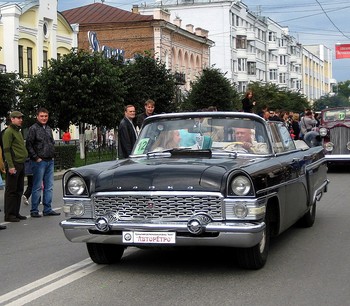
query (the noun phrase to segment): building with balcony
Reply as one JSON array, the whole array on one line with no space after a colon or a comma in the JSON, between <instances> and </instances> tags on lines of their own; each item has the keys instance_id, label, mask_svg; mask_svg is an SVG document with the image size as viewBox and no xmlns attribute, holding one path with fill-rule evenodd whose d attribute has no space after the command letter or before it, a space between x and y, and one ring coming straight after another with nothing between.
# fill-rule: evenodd
<instances>
[{"instance_id":1,"label":"building with balcony","mask_svg":"<svg viewBox=\"0 0 350 306\"><path fill-rule=\"evenodd\" d=\"M194 81L201 71L210 65L210 49L214 43L208 37L208 31L201 28L194 28L193 24L188 24L182 27L182 21L180 16L175 16L172 23L170 20L170 13L160 8L155 9L147 15L143 15L139 14L137 6L133 8L133 13L100 3L95 3L88 5L64 11L62 13L70 24L74 24L79 26L78 40L78 45L81 49L98 51L111 50L111 55L114 50L116 54L122 54L125 59L131 59L138 54L143 54L146 50L164 63L175 75L179 85L183 85L184 89L190 89L190 81Z\"/></svg>"},{"instance_id":2,"label":"building with balcony","mask_svg":"<svg viewBox=\"0 0 350 306\"><path fill-rule=\"evenodd\" d=\"M165 0L152 3L142 4L138 10L143 14L147 14L158 7L168 10L173 18L180 15L184 23L194 23L200 26L205 25L209 32L209 38L215 42L211 52L211 63L221 70L236 86L238 91L244 93L247 89L250 82L256 81L264 83L273 83L280 87L285 88L303 93L311 100L319 98L324 90L309 90L311 81L305 77L303 66L305 62L305 52L318 58L328 67L327 75L322 82L312 85L326 88L331 86L331 62L332 58L325 55L325 51L320 51L316 48L304 48L293 36L289 35L289 29L280 25L269 18L251 12L245 4L238 0ZM317 52L324 55L320 57Z\"/></svg>"},{"instance_id":3,"label":"building with balcony","mask_svg":"<svg viewBox=\"0 0 350 306\"><path fill-rule=\"evenodd\" d=\"M77 45L76 34L75 29L71 27L64 17L57 11L57 1L43 0L28 0L30 1L5 2L0 0L0 66L4 72L16 72L23 76L30 76L37 73L40 68L48 66L49 59L55 59L60 56L69 53L71 49Z\"/></svg>"}]
</instances>

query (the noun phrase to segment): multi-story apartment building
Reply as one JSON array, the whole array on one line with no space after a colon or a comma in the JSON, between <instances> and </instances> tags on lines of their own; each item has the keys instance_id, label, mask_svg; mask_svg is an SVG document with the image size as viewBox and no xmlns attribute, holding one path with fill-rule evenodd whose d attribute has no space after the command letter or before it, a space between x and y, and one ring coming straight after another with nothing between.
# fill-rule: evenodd
<instances>
[{"instance_id":1,"label":"multi-story apartment building","mask_svg":"<svg viewBox=\"0 0 350 306\"><path fill-rule=\"evenodd\" d=\"M138 13L137 8L130 12L99 3L95 3L89 5L68 10L62 12L69 23L79 25L78 43L79 48L89 50L93 49L97 46L91 45L91 33L94 33L95 37L102 49L113 50L121 50L126 60L132 58L136 55L148 51L158 58L177 76L179 81L186 89L190 89L190 82L195 80L202 69L210 65L210 48L214 43L208 37L208 31L201 28L195 28L191 23L182 28L181 19L174 17L172 22L170 22L170 13L159 8L152 10L149 15L142 15Z\"/></svg>"},{"instance_id":2,"label":"multi-story apartment building","mask_svg":"<svg viewBox=\"0 0 350 306\"><path fill-rule=\"evenodd\" d=\"M303 67L305 54L305 49L316 57L309 56L313 61L327 61L327 67L331 68L331 57L322 57L314 50L305 48L293 37L289 33L288 28L283 27L269 18L258 15L250 11L246 5L238 0L163 0L165 1L142 5L138 10L143 14L147 14L156 7L161 7L168 10L173 18L180 16L184 23L194 23L205 26L209 31L209 38L215 42L215 46L211 49L211 63L215 64L217 68L221 69L237 88L241 92L245 92L250 82L255 81L265 83L270 82L284 88L304 93L311 101L327 93L324 89L330 87L332 81L330 69L321 71L327 75L314 75L317 80L312 83L319 87L314 90L315 95L309 96L308 83L304 85L304 82L309 82L305 76Z\"/></svg>"},{"instance_id":3,"label":"multi-story apartment building","mask_svg":"<svg viewBox=\"0 0 350 306\"><path fill-rule=\"evenodd\" d=\"M68 24L66 20L57 10L57 1L43 0L29 0L31 1L5 2L0 0L0 63L3 71L19 73L24 76L29 76L38 72L41 67L47 67L49 59L54 58L69 53L72 48L77 46L76 31Z\"/></svg>"},{"instance_id":4,"label":"multi-story apartment building","mask_svg":"<svg viewBox=\"0 0 350 306\"><path fill-rule=\"evenodd\" d=\"M330 94L333 90L332 86L336 84L336 80L332 79L332 51L328 48L322 45L304 45L303 52L303 84L304 88L303 91L306 96L308 96L311 101L313 101L324 95Z\"/></svg>"}]
</instances>

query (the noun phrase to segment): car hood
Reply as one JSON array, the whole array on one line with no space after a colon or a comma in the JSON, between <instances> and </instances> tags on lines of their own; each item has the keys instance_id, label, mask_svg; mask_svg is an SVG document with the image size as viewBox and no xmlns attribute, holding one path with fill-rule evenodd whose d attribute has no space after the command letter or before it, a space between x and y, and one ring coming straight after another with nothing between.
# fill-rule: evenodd
<instances>
[{"instance_id":1,"label":"car hood","mask_svg":"<svg viewBox=\"0 0 350 306\"><path fill-rule=\"evenodd\" d=\"M182 191L220 191L226 177L232 170L250 165L258 161L250 159L218 159L214 158L208 159L185 159L163 158L161 159L129 159L118 162L102 171L97 175L90 172L91 179L94 183L95 192L104 191Z\"/></svg>"}]
</instances>

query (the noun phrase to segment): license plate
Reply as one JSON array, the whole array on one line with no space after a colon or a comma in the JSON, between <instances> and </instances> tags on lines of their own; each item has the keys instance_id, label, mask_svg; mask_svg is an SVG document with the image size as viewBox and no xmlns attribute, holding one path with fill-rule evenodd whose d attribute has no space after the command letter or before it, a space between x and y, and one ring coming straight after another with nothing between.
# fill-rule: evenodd
<instances>
[{"instance_id":1,"label":"license plate","mask_svg":"<svg viewBox=\"0 0 350 306\"><path fill-rule=\"evenodd\" d=\"M174 232L142 232L130 231L127 231L123 232L123 243L147 244L175 244L176 242L176 233Z\"/></svg>"}]
</instances>

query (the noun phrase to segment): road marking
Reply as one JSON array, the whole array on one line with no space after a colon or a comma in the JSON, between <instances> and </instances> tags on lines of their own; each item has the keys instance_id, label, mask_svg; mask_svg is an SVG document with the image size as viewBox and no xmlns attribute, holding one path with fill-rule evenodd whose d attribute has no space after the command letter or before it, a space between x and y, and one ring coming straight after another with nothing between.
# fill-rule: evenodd
<instances>
[{"instance_id":1,"label":"road marking","mask_svg":"<svg viewBox=\"0 0 350 306\"><path fill-rule=\"evenodd\" d=\"M0 305L5 305L4 303L13 299L13 301L6 303L6 306L19 306L24 305L49 293L64 286L100 269L106 267L106 265L99 265L92 262L90 258L86 259L68 267L33 282L29 284L0 296ZM123 258L136 251L136 248L127 248L124 252Z\"/></svg>"},{"instance_id":2,"label":"road marking","mask_svg":"<svg viewBox=\"0 0 350 306\"><path fill-rule=\"evenodd\" d=\"M0 304L15 298L18 298L17 300L11 303L5 305L23 305L52 291L69 283L93 272L106 266L104 265L98 265L93 263L90 258L88 258L76 264L75 264L61 270L31 283L15 290L0 296ZM41 286L45 286L20 298L18 297L23 295ZM51 283L56 280L57 282Z\"/></svg>"}]
</instances>

